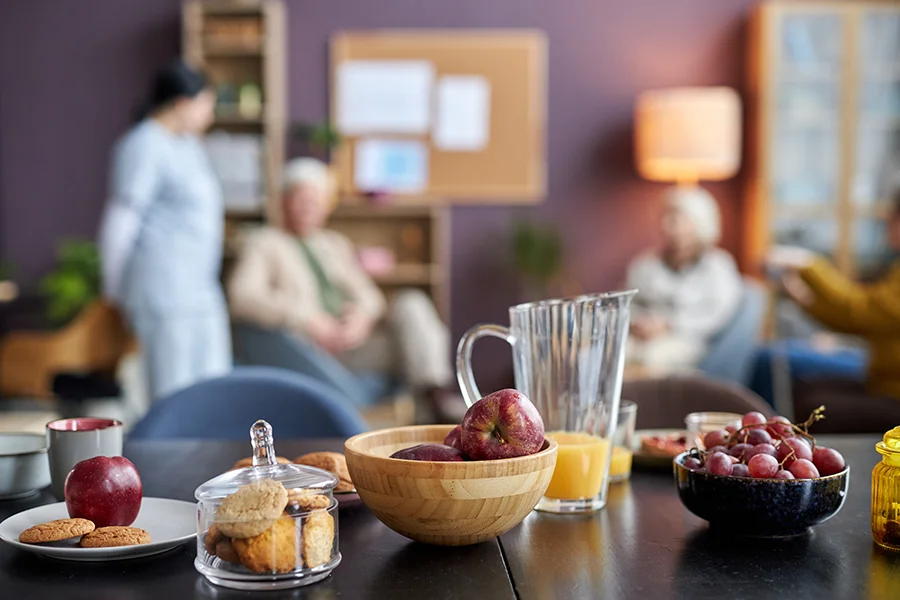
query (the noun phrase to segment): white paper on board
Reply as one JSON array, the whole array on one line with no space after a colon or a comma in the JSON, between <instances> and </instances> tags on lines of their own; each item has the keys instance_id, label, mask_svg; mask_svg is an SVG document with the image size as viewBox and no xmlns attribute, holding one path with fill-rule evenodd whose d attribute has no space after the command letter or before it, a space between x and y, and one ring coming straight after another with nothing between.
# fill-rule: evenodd
<instances>
[{"instance_id":1,"label":"white paper on board","mask_svg":"<svg viewBox=\"0 0 900 600\"><path fill-rule=\"evenodd\" d=\"M358 141L355 146L354 169L354 181L357 188L365 192L384 192L417 193L426 189L428 181L428 148L424 143L416 141L364 139Z\"/></svg>"},{"instance_id":2,"label":"white paper on board","mask_svg":"<svg viewBox=\"0 0 900 600\"><path fill-rule=\"evenodd\" d=\"M489 141L490 121L490 84L486 78L478 76L460 76L454 75L441 77L437 85L435 122L432 134L434 144L439 149L453 151L478 151L483 149Z\"/></svg>"},{"instance_id":3,"label":"white paper on board","mask_svg":"<svg viewBox=\"0 0 900 600\"><path fill-rule=\"evenodd\" d=\"M428 61L410 60L382 61L352 60L341 63L337 71L336 125L340 132L346 135L358 135L380 133L422 134L430 130L431 120L432 88L434 77L434 66Z\"/></svg>"}]
</instances>

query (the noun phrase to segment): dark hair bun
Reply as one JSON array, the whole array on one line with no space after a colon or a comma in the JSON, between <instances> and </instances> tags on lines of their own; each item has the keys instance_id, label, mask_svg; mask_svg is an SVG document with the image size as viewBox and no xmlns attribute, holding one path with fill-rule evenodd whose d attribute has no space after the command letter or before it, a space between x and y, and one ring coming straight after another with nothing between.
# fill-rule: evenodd
<instances>
[{"instance_id":1,"label":"dark hair bun","mask_svg":"<svg viewBox=\"0 0 900 600\"><path fill-rule=\"evenodd\" d=\"M153 81L152 87L142 115L146 116L180 98L191 98L196 96L208 87L207 78L200 72L190 67L182 59L177 59L166 68L158 72Z\"/></svg>"}]
</instances>

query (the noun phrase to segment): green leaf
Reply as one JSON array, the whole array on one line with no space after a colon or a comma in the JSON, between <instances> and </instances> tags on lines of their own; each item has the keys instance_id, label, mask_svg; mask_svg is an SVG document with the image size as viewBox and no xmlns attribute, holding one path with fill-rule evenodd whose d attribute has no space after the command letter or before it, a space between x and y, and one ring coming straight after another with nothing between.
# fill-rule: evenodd
<instances>
[{"instance_id":1,"label":"green leaf","mask_svg":"<svg viewBox=\"0 0 900 600\"><path fill-rule=\"evenodd\" d=\"M92 241L75 239L62 241L57 251L58 263L56 269L44 277L39 284L40 293L47 299L47 318L55 324L64 324L81 312L86 306L100 296L100 259L98 250Z\"/></svg>"},{"instance_id":2,"label":"green leaf","mask_svg":"<svg viewBox=\"0 0 900 600\"><path fill-rule=\"evenodd\" d=\"M341 140L341 136L335 127L330 123L326 121L317 124L301 123L295 124L292 129L292 134L298 139L310 145L311 147L323 150L330 150L337 146Z\"/></svg>"},{"instance_id":3,"label":"green leaf","mask_svg":"<svg viewBox=\"0 0 900 600\"><path fill-rule=\"evenodd\" d=\"M535 223L519 219L514 225L512 239L515 266L522 276L546 284L561 272L563 257L562 240L558 231L551 225Z\"/></svg>"}]
</instances>

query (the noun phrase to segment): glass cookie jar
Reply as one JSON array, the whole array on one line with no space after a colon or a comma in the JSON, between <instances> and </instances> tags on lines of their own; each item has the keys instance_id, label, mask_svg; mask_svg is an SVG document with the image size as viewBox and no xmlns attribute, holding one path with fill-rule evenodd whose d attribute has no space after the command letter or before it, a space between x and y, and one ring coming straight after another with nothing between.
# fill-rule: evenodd
<instances>
[{"instance_id":1,"label":"glass cookie jar","mask_svg":"<svg viewBox=\"0 0 900 600\"><path fill-rule=\"evenodd\" d=\"M885 433L883 440L876 445L876 449L882 456L882 460L875 466L872 476L872 492L871 523L873 538L878 545L889 550L900 551L900 426Z\"/></svg>"},{"instance_id":2,"label":"glass cookie jar","mask_svg":"<svg viewBox=\"0 0 900 600\"><path fill-rule=\"evenodd\" d=\"M215 585L244 590L283 589L311 584L326 578L341 560L338 544L338 505L332 494L339 480L327 471L303 465L277 463L271 425L260 420L251 427L253 466L227 472L201 485L194 494L198 502L197 570Z\"/></svg>"}]
</instances>

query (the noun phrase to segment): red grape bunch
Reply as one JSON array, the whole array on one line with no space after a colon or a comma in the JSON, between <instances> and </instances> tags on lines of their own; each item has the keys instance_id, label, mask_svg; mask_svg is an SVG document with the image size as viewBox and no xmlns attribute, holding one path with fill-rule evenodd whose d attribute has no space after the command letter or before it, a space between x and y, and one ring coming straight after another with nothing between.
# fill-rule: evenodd
<instances>
[{"instance_id":1,"label":"red grape bunch","mask_svg":"<svg viewBox=\"0 0 900 600\"><path fill-rule=\"evenodd\" d=\"M793 424L785 417L777 416L767 420L763 414L754 411L744 415L739 429L732 427L707 433L702 440L706 450L692 452L682 463L689 469L724 476L766 479L809 479L836 474L845 469L845 461L841 454L833 449L816 445L815 438L808 433L809 425L823 418L824 406L815 411L805 423Z\"/></svg>"}]
</instances>

